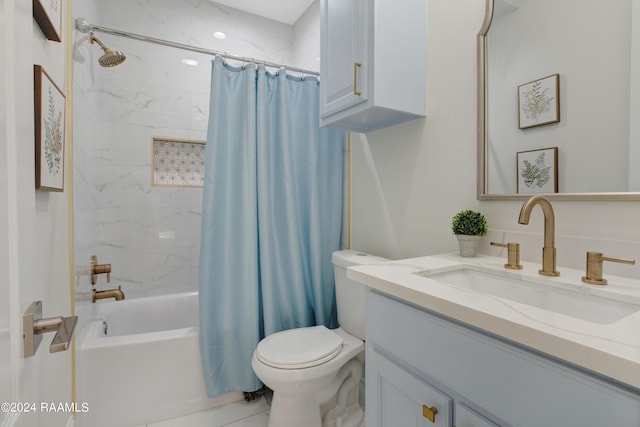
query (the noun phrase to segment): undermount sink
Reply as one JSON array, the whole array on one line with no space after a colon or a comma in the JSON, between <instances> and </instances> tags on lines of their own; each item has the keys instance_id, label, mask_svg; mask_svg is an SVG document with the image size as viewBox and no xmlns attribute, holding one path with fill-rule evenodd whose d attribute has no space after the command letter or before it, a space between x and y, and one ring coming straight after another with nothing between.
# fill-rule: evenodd
<instances>
[{"instance_id":1,"label":"undermount sink","mask_svg":"<svg viewBox=\"0 0 640 427\"><path fill-rule=\"evenodd\" d=\"M573 290L555 287L505 272L498 273L488 269L483 269L476 266L461 266L455 269L439 270L426 270L415 272L417 275L445 283L459 289L512 301L568 316L595 323L604 324L609 324L617 321L640 310L640 305Z\"/></svg>"}]
</instances>

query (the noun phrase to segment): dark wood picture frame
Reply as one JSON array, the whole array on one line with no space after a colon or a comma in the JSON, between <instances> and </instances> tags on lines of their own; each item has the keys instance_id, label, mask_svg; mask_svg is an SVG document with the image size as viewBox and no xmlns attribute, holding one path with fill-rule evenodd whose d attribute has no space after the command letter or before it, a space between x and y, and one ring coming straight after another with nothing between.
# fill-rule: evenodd
<instances>
[{"instance_id":1,"label":"dark wood picture frame","mask_svg":"<svg viewBox=\"0 0 640 427\"><path fill-rule=\"evenodd\" d=\"M50 0L45 3L41 0L32 0L33 8L33 16L38 25L47 39L52 41L61 42L62 26L62 6L64 2L63 0Z\"/></svg>"},{"instance_id":2,"label":"dark wood picture frame","mask_svg":"<svg viewBox=\"0 0 640 427\"><path fill-rule=\"evenodd\" d=\"M518 123L519 129L524 129L559 122L560 118L559 86L560 82L559 74L556 73L518 86Z\"/></svg>"}]
</instances>

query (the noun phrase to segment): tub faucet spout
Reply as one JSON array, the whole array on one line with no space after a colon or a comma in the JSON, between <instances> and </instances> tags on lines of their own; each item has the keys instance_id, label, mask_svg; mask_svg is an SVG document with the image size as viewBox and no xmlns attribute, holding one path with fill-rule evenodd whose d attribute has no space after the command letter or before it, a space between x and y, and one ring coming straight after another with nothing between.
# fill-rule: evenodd
<instances>
[{"instance_id":1,"label":"tub faucet spout","mask_svg":"<svg viewBox=\"0 0 640 427\"><path fill-rule=\"evenodd\" d=\"M559 276L560 274L556 269L555 227L554 210L549 200L541 196L533 196L524 203L519 216L518 223L528 225L533 206L540 205L544 215L544 244L542 258L542 268L538 273L546 276Z\"/></svg>"},{"instance_id":2,"label":"tub faucet spout","mask_svg":"<svg viewBox=\"0 0 640 427\"><path fill-rule=\"evenodd\" d=\"M118 301L125 299L125 295L120 286L119 285L117 289L111 289L99 291L94 290L92 291L93 297L93 303L100 299L113 298Z\"/></svg>"}]
</instances>

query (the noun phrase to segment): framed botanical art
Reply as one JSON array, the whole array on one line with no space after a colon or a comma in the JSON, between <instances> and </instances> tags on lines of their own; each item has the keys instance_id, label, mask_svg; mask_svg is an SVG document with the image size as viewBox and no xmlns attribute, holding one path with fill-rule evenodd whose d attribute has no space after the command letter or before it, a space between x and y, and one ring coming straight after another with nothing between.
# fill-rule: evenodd
<instances>
[{"instance_id":1,"label":"framed botanical art","mask_svg":"<svg viewBox=\"0 0 640 427\"><path fill-rule=\"evenodd\" d=\"M549 76L518 86L518 108L519 128L522 129L558 122L560 121L559 96L559 74L554 74Z\"/></svg>"},{"instance_id":2,"label":"framed botanical art","mask_svg":"<svg viewBox=\"0 0 640 427\"><path fill-rule=\"evenodd\" d=\"M64 191L65 128L66 104L65 96L41 65L34 65L34 89L35 147L36 189L47 191Z\"/></svg>"},{"instance_id":3,"label":"framed botanical art","mask_svg":"<svg viewBox=\"0 0 640 427\"><path fill-rule=\"evenodd\" d=\"M517 158L517 194L525 194L558 193L558 151L557 147L518 152L516 156Z\"/></svg>"},{"instance_id":4,"label":"framed botanical art","mask_svg":"<svg viewBox=\"0 0 640 427\"><path fill-rule=\"evenodd\" d=\"M63 0L32 0L33 6L33 16L46 38L53 41L60 42L61 40L62 28L62 6Z\"/></svg>"}]
</instances>

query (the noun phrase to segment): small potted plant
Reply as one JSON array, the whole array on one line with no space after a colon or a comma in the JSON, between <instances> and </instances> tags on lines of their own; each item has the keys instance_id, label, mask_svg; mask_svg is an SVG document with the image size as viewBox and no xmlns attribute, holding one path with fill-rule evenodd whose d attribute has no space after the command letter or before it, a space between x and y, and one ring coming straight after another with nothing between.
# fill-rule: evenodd
<instances>
[{"instance_id":1,"label":"small potted plant","mask_svg":"<svg viewBox=\"0 0 640 427\"><path fill-rule=\"evenodd\" d=\"M452 220L452 231L457 237L461 256L466 257L472 257L476 256L480 238L487 234L487 222L485 216L479 212L471 210L463 210L456 214Z\"/></svg>"}]
</instances>

